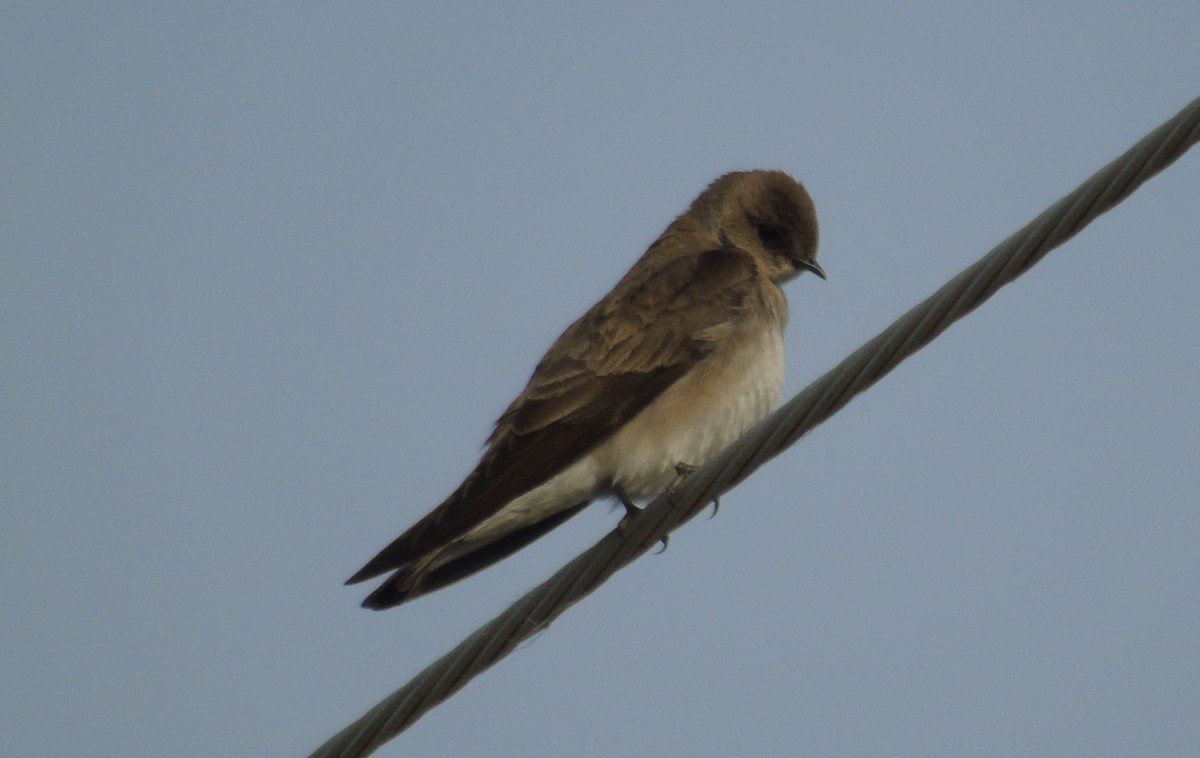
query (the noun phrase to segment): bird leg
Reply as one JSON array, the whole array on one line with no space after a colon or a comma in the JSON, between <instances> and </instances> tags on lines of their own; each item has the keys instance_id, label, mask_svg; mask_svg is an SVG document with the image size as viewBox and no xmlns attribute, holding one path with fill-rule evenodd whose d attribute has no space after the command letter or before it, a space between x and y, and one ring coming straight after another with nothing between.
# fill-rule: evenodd
<instances>
[{"instance_id":1,"label":"bird leg","mask_svg":"<svg viewBox=\"0 0 1200 758\"><path fill-rule=\"evenodd\" d=\"M685 479L697 470L698 466L682 462L675 464L676 477L674 481L668 486L667 491L668 498L673 506L675 503L675 496L679 487ZM719 509L719 497L713 499L713 513L710 519L716 516Z\"/></svg>"},{"instance_id":2,"label":"bird leg","mask_svg":"<svg viewBox=\"0 0 1200 758\"><path fill-rule=\"evenodd\" d=\"M636 514L640 513L642 509L635 505L625 492L617 486L613 491L621 505L625 508L626 512L617 526L618 533L624 534L630 521ZM669 535L664 535L661 540L662 546L660 550L656 551L657 554L664 552L667 548L669 540Z\"/></svg>"},{"instance_id":3,"label":"bird leg","mask_svg":"<svg viewBox=\"0 0 1200 758\"><path fill-rule=\"evenodd\" d=\"M642 510L632 502L631 498L619 487L614 487L614 492L619 502L624 508L626 512L621 521L619 527L623 528L627 521L633 517L637 513Z\"/></svg>"},{"instance_id":4,"label":"bird leg","mask_svg":"<svg viewBox=\"0 0 1200 758\"><path fill-rule=\"evenodd\" d=\"M667 488L666 493L670 502L675 506L675 496L679 487L684 481L689 476L697 470L697 466L690 464L680 462L675 464L676 477Z\"/></svg>"}]
</instances>

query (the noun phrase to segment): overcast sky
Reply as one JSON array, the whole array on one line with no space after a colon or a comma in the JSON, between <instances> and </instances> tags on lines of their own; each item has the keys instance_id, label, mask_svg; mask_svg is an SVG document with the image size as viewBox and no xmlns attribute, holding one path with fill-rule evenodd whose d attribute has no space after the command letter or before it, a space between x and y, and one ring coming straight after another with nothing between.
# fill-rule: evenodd
<instances>
[{"instance_id":1,"label":"overcast sky","mask_svg":"<svg viewBox=\"0 0 1200 758\"><path fill-rule=\"evenodd\" d=\"M383 614L357 607L367 588L340 583L381 547L442 499L474 464L485 435L553 338L605 291L712 178L734 168L781 168L805 183L818 205L826 283L808 275L790 284L789 396L1200 94L1200 3L1001 4L805 3L730 7L617 3L568 11L555 4L8 4L0 24L0 439L0 495L0 754L17 756L292 756L306 754L614 526L621 515L600 503L520 555L449 589ZM722 500L720 514L686 524L663 554L643 558L381 751L380 756L1194 755L1200 740L1200 297L1200 153L1191 153Z\"/></svg>"}]
</instances>

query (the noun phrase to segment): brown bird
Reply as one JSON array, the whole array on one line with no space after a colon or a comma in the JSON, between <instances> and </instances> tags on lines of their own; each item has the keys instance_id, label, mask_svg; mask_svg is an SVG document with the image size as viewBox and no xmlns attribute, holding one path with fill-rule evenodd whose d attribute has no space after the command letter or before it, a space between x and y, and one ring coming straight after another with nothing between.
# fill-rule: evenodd
<instances>
[{"instance_id":1,"label":"brown bird","mask_svg":"<svg viewBox=\"0 0 1200 758\"><path fill-rule=\"evenodd\" d=\"M562 334L538 364L527 386L498 419L479 464L449 497L380 552L347 581L348 585L391 571L395 572L363 601L364 608L385 609L457 581L508 556L564 522L598 497L614 496L626 506L663 491L685 470L703 463L762 419L778 400L783 385L784 355L782 336L789 312L780 285L807 270L826 278L816 259L818 231L814 205L802 185L780 171L731 172L715 180L660 236L615 287Z\"/></svg>"}]
</instances>

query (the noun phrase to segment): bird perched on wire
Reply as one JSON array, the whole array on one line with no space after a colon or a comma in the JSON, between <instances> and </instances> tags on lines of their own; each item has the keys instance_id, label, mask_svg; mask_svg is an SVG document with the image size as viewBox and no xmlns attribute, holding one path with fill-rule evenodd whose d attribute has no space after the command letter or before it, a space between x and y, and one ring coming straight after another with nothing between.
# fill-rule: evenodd
<instances>
[{"instance_id":1,"label":"bird perched on wire","mask_svg":"<svg viewBox=\"0 0 1200 758\"><path fill-rule=\"evenodd\" d=\"M788 318L788 304L779 286L807 270L826 278L817 260L818 228L814 206L804 187L782 171L757 171L727 173L714 181L675 219L609 293L566 329L539 362L527 385L498 419L479 464L444 501L387 546L348 580L347 584L394 572L362 602L365 608L385 609L448 585L501 560L564 522L598 497L613 496L631 510L634 500L655 496L691 467L700 465L767 415L781 394L784 372L783 330Z\"/></svg>"}]
</instances>

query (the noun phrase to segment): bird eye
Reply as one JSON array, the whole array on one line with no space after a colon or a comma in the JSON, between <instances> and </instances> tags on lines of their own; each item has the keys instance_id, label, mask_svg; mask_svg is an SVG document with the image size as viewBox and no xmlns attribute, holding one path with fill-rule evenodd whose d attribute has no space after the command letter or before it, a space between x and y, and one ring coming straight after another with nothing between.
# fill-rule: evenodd
<instances>
[{"instance_id":1,"label":"bird eye","mask_svg":"<svg viewBox=\"0 0 1200 758\"><path fill-rule=\"evenodd\" d=\"M756 231L760 241L765 247L773 249L781 249L784 245L784 235L781 229L766 225L760 224L756 226Z\"/></svg>"}]
</instances>

